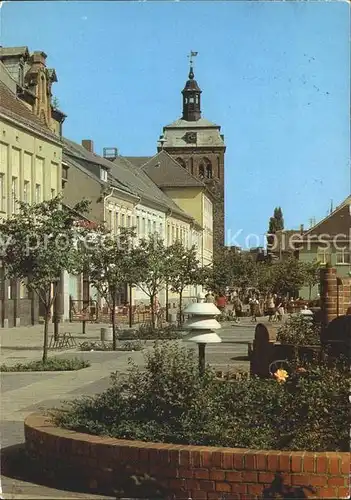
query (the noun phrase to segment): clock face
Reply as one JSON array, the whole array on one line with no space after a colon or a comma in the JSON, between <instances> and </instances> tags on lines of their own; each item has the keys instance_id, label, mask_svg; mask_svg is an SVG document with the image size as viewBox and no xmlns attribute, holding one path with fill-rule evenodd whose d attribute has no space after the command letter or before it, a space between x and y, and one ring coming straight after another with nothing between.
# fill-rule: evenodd
<instances>
[{"instance_id":1,"label":"clock face","mask_svg":"<svg viewBox=\"0 0 351 500\"><path fill-rule=\"evenodd\" d=\"M197 136L196 132L187 132L184 137L184 140L188 143L196 143L197 137Z\"/></svg>"}]
</instances>

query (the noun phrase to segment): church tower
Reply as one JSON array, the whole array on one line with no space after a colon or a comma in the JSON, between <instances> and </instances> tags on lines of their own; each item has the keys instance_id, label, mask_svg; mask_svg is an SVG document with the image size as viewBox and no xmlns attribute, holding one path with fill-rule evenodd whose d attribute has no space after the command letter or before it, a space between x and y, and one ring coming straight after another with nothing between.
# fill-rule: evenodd
<instances>
[{"instance_id":1,"label":"church tower","mask_svg":"<svg viewBox=\"0 0 351 500\"><path fill-rule=\"evenodd\" d=\"M191 174L203 181L212 195L213 203L213 231L214 251L224 245L224 159L226 147L224 141L224 136L220 133L221 127L202 117L201 110L201 90L195 78L193 66L193 57L198 54L191 51L190 60L190 69L188 78L182 91L183 110L181 118L164 127L158 143L158 151L165 150L184 168L188 170Z\"/></svg>"}]
</instances>

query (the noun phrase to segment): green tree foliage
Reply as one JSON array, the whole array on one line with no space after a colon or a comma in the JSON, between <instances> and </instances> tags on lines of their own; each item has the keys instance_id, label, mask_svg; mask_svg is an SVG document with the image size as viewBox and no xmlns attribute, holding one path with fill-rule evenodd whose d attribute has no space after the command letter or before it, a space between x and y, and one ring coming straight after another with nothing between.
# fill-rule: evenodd
<instances>
[{"instance_id":1,"label":"green tree foliage","mask_svg":"<svg viewBox=\"0 0 351 500\"><path fill-rule=\"evenodd\" d=\"M274 236L277 231L282 231L284 228L284 222L283 215L281 207L275 207L273 215L274 216L270 217L268 228L267 242L267 246L268 250L273 247L274 241Z\"/></svg>"},{"instance_id":2,"label":"green tree foliage","mask_svg":"<svg viewBox=\"0 0 351 500\"><path fill-rule=\"evenodd\" d=\"M92 244L82 246L85 268L89 274L90 282L105 300L111 312L111 321L113 333L113 350L116 350L117 344L116 312L117 298L118 294L123 286L127 283L132 283L135 270L132 253L132 239L135 235L132 229L122 229L119 235L115 236L108 234L102 229L95 231L92 235Z\"/></svg>"},{"instance_id":3,"label":"green tree foliage","mask_svg":"<svg viewBox=\"0 0 351 500\"><path fill-rule=\"evenodd\" d=\"M195 245L188 249L179 241L177 241L168 248L168 258L170 262L170 273L168 281L172 292L179 294L179 320L180 326L183 322L183 311L182 307L184 290L187 286L201 284L203 275L200 270L200 264L197 258Z\"/></svg>"},{"instance_id":4,"label":"green tree foliage","mask_svg":"<svg viewBox=\"0 0 351 500\"><path fill-rule=\"evenodd\" d=\"M169 252L163 241L157 235L150 235L149 239L142 239L137 247L133 250L132 254L134 269L133 279L132 283L137 286L149 297L151 312L151 322L154 329L156 325L155 306L155 300L157 296L164 288L169 277L170 277L172 264L169 257Z\"/></svg>"},{"instance_id":5,"label":"green tree foliage","mask_svg":"<svg viewBox=\"0 0 351 500\"><path fill-rule=\"evenodd\" d=\"M311 300L311 298L312 288L320 282L320 265L318 261L314 260L315 261L304 263L305 277L305 285L308 286L309 290L309 300Z\"/></svg>"},{"instance_id":6,"label":"green tree foliage","mask_svg":"<svg viewBox=\"0 0 351 500\"><path fill-rule=\"evenodd\" d=\"M273 264L273 284L272 291L282 296L290 295L291 296L297 296L299 291L304 285L306 281L305 267L304 264L294 257L290 257L289 259Z\"/></svg>"},{"instance_id":7,"label":"green tree foliage","mask_svg":"<svg viewBox=\"0 0 351 500\"><path fill-rule=\"evenodd\" d=\"M244 291L249 287L256 287L258 280L258 265L251 255L246 253L233 251L229 248L225 248L220 252L218 252L214 259L213 268L208 268L206 271L206 275L205 284L206 288L217 294L224 294L227 288L239 288Z\"/></svg>"},{"instance_id":8,"label":"green tree foliage","mask_svg":"<svg viewBox=\"0 0 351 500\"><path fill-rule=\"evenodd\" d=\"M18 212L0 224L1 246L3 264L7 278L19 280L27 286L29 292L37 294L45 310L44 325L43 356L43 362L47 361L48 341L48 327L51 314L51 308L55 300L57 289L56 285L60 279L63 271L67 271L75 274L81 265L80 253L77 248L77 239L85 230L77 226L77 213L84 213L88 206L88 202L82 202L75 206L73 211L69 210L62 206L60 197L55 198L35 205L18 202Z\"/></svg>"},{"instance_id":9,"label":"green tree foliage","mask_svg":"<svg viewBox=\"0 0 351 500\"><path fill-rule=\"evenodd\" d=\"M275 207L273 217L270 218L268 231L273 234L279 231L284 229L284 220L282 211L281 207Z\"/></svg>"}]
</instances>

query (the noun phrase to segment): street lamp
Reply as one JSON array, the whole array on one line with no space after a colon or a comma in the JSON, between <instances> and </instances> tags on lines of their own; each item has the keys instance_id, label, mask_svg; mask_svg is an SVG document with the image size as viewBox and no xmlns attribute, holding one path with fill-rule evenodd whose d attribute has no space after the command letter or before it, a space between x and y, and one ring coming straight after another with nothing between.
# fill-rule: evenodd
<instances>
[{"instance_id":1,"label":"street lamp","mask_svg":"<svg viewBox=\"0 0 351 500\"><path fill-rule=\"evenodd\" d=\"M185 329L191 331L183 338L197 344L198 344L199 358L199 371L200 375L203 375L205 370L205 350L206 344L219 343L223 341L221 339L214 330L220 329L222 325L214 318L221 313L213 303L206 303L204 294L198 294L198 302L189 304L183 312L191 316L184 326Z\"/></svg>"}]
</instances>

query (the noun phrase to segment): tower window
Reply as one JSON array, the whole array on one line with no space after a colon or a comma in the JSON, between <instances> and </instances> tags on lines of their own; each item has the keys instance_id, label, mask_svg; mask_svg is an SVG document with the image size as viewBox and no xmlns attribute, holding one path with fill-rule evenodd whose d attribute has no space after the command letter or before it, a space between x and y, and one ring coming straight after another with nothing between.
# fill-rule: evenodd
<instances>
[{"instance_id":1,"label":"tower window","mask_svg":"<svg viewBox=\"0 0 351 500\"><path fill-rule=\"evenodd\" d=\"M195 101L194 102L194 97L190 97L189 99L189 103L194 103Z\"/></svg>"},{"instance_id":2,"label":"tower window","mask_svg":"<svg viewBox=\"0 0 351 500\"><path fill-rule=\"evenodd\" d=\"M186 164L184 160L183 159L179 157L179 158L176 159L177 163L178 163L184 168L186 168Z\"/></svg>"},{"instance_id":3,"label":"tower window","mask_svg":"<svg viewBox=\"0 0 351 500\"><path fill-rule=\"evenodd\" d=\"M205 171L204 166L205 165L201 164L199 166L199 174L200 178L204 178L205 174Z\"/></svg>"},{"instance_id":4,"label":"tower window","mask_svg":"<svg viewBox=\"0 0 351 500\"><path fill-rule=\"evenodd\" d=\"M209 163L206 167L206 176L208 179L212 179L212 165L210 164Z\"/></svg>"}]
</instances>

